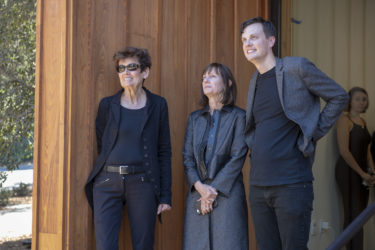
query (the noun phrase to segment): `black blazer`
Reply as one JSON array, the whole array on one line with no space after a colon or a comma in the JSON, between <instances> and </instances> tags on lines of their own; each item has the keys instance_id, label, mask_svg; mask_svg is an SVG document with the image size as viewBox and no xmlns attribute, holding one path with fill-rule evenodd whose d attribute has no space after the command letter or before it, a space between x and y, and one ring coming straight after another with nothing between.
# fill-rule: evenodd
<instances>
[{"instance_id":1,"label":"black blazer","mask_svg":"<svg viewBox=\"0 0 375 250\"><path fill-rule=\"evenodd\" d=\"M145 88L147 97L146 110L142 119L141 127L143 166L150 181L154 188L155 194L159 203L171 205L171 151L168 109L166 100L158 95L153 94ZM96 176L102 169L116 141L117 136L120 123L120 100L123 89L115 95L103 98L99 105L96 121L96 129L98 153L93 169L90 174L85 186L85 190L88 201L91 207L93 207L93 183Z\"/></svg>"}]
</instances>

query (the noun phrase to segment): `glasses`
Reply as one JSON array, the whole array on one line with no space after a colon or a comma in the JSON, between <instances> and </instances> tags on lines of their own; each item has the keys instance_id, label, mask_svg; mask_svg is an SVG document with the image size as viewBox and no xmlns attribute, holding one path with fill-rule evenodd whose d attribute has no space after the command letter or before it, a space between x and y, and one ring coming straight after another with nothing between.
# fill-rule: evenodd
<instances>
[{"instance_id":1,"label":"glasses","mask_svg":"<svg viewBox=\"0 0 375 250\"><path fill-rule=\"evenodd\" d=\"M122 73L123 72L127 69L129 71L136 71L139 67L140 69L140 65L135 63L131 63L127 65L120 65L116 66L116 69L118 73Z\"/></svg>"}]
</instances>

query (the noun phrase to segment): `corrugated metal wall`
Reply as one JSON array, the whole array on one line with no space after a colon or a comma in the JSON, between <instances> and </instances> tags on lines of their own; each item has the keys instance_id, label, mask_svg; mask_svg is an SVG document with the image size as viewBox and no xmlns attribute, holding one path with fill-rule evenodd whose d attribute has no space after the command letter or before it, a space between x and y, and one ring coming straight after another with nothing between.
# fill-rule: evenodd
<instances>
[{"instance_id":1,"label":"corrugated metal wall","mask_svg":"<svg viewBox=\"0 0 375 250\"><path fill-rule=\"evenodd\" d=\"M375 126L375 35L375 0L292 0L292 7L291 16L301 24L292 23L292 36L291 51L293 56L303 56L308 58L312 61L321 69L343 86L347 90L354 86L364 87L369 93L370 106L365 115L370 132L374 132ZM314 184L315 196L313 219L317 226L323 221L328 221L332 227L325 233L310 235L310 249L324 249L342 231L342 213L341 198L335 183L334 172L334 166L338 156L336 141L335 128L319 142L314 167L314 174L316 179ZM375 222L371 220L366 226L366 235L373 235L366 238L367 249L375 249L373 238Z\"/></svg>"}]
</instances>

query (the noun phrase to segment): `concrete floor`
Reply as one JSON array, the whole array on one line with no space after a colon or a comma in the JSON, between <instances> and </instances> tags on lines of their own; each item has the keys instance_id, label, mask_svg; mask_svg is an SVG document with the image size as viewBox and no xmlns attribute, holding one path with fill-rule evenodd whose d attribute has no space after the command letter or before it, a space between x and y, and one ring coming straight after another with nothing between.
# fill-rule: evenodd
<instances>
[{"instance_id":1,"label":"concrete floor","mask_svg":"<svg viewBox=\"0 0 375 250\"><path fill-rule=\"evenodd\" d=\"M3 240L15 238L22 236L31 236L32 230L32 204L21 204L9 206L2 210L0 210L0 240ZM3 187L10 188L17 185L21 182L27 184L32 184L33 180L33 171L32 166L23 166L19 169L11 172L7 172L8 175L7 180L3 185Z\"/></svg>"},{"instance_id":2,"label":"concrete floor","mask_svg":"<svg viewBox=\"0 0 375 250\"><path fill-rule=\"evenodd\" d=\"M31 235L32 229L32 204L21 204L17 205L10 206L3 210L0 210L0 240L16 238L22 236L27 236Z\"/></svg>"}]
</instances>

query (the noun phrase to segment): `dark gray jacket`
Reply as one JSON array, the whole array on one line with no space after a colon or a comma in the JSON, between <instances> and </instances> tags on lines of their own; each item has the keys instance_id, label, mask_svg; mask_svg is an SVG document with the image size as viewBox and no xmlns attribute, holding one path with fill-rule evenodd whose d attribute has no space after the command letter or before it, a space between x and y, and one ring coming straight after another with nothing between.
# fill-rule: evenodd
<instances>
[{"instance_id":1,"label":"dark gray jacket","mask_svg":"<svg viewBox=\"0 0 375 250\"><path fill-rule=\"evenodd\" d=\"M226 196L229 196L233 184L240 173L244 163L245 157L247 152L247 148L244 139L244 125L245 112L241 108L230 106L224 106L221 112L216 139L214 145L214 149L213 154L208 172L208 179L212 180L211 186L215 187L219 191ZM197 169L198 164L203 160L199 158L205 154L200 154L200 145L203 139L208 120L205 116L209 116L208 107L194 112L189 117L185 137L185 141L183 150L185 173L190 190L192 190L194 183L200 179Z\"/></svg>"},{"instance_id":2,"label":"dark gray jacket","mask_svg":"<svg viewBox=\"0 0 375 250\"><path fill-rule=\"evenodd\" d=\"M348 101L348 96L345 90L338 84L317 68L315 65L305 58L299 57L286 57L281 59L277 57L275 70L278 92L281 104L286 116L291 120L298 124L302 131L297 143L300 151L307 157L314 155L315 147L315 142L325 135L336 121L346 106ZM251 79L248 94L246 113L246 141L251 152L255 127L252 115L256 81L258 74L256 70ZM321 112L320 97L327 103Z\"/></svg>"},{"instance_id":3,"label":"dark gray jacket","mask_svg":"<svg viewBox=\"0 0 375 250\"><path fill-rule=\"evenodd\" d=\"M152 93L144 88L147 96L146 111L142 119L141 130L142 143L143 165L147 175L154 188L155 194L159 202L165 204L171 204L171 152L170 135L167 103L165 99ZM116 141L120 123L120 99L123 89L116 94L102 99L99 105L96 121L96 127L98 154L93 169L88 178L85 188L87 199L92 208L93 196L93 185L94 179L103 167Z\"/></svg>"},{"instance_id":4,"label":"dark gray jacket","mask_svg":"<svg viewBox=\"0 0 375 250\"><path fill-rule=\"evenodd\" d=\"M206 117L210 115L207 108L193 112L189 117L185 137L185 141L183 151L185 172L189 188L187 193L183 243L183 250L226 250L231 249L248 250L248 228L247 205L243 182L242 169L247 152L247 147L244 139L245 111L237 107L229 106L224 106L220 112L220 116L215 141L213 147L213 155L208 170L208 178L209 184L217 189L219 193L216 199L218 206L208 215L197 215L194 205L200 196L193 186L196 181L200 180L197 168L198 164L203 160L204 155L199 151L209 119Z\"/></svg>"}]
</instances>

